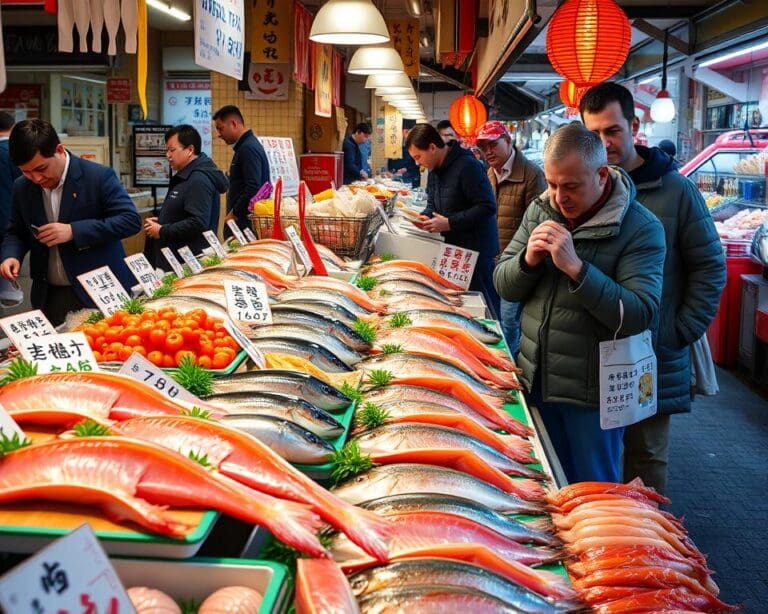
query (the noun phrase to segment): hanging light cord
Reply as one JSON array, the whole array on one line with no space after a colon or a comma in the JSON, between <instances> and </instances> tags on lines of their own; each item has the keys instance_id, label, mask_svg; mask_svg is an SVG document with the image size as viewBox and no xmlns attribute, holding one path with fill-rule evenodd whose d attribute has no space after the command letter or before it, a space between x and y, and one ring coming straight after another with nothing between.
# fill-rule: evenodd
<instances>
[{"instance_id":1,"label":"hanging light cord","mask_svg":"<svg viewBox=\"0 0 768 614\"><path fill-rule=\"evenodd\" d=\"M668 51L668 30L665 30L665 34L663 51L662 70L662 77L661 90L666 90L667 86L667 73Z\"/></svg>"}]
</instances>

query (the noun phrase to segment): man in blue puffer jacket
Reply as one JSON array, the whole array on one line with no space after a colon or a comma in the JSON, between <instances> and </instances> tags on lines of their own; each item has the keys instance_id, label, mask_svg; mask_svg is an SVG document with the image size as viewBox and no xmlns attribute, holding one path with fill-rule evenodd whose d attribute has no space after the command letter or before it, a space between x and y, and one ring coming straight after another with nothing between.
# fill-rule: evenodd
<instances>
[{"instance_id":1,"label":"man in blue puffer jacket","mask_svg":"<svg viewBox=\"0 0 768 614\"><path fill-rule=\"evenodd\" d=\"M447 243L479 252L478 260L469 289L482 292L486 302L497 318L500 311L500 299L493 285L494 260L498 250L498 230L496 222L496 204L494 194L483 166L470 151L463 148L455 141L446 144L436 129L429 124L418 124L409 132L406 143L409 153L416 163L428 169L432 178L431 187L428 191L428 205L424 212L420 227L427 231L441 233Z\"/></svg>"}]
</instances>

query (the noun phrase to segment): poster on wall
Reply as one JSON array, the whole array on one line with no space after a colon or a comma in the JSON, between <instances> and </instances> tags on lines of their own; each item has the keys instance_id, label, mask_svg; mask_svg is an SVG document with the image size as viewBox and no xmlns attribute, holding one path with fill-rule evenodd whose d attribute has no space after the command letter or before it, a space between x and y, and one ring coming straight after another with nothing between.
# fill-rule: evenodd
<instances>
[{"instance_id":1,"label":"poster on wall","mask_svg":"<svg viewBox=\"0 0 768 614\"><path fill-rule=\"evenodd\" d=\"M398 159L402 157L402 116L396 107L386 104L384 118L384 157L391 159Z\"/></svg>"},{"instance_id":2,"label":"poster on wall","mask_svg":"<svg viewBox=\"0 0 768 614\"><path fill-rule=\"evenodd\" d=\"M166 155L165 132L173 126L170 125L133 125L134 149L134 173L133 182L135 186L167 186L170 179L170 165Z\"/></svg>"},{"instance_id":3,"label":"poster on wall","mask_svg":"<svg viewBox=\"0 0 768 614\"><path fill-rule=\"evenodd\" d=\"M200 66L221 73L239 80L243 78L245 37L244 0L195 0L194 12L195 18L195 63Z\"/></svg>"},{"instance_id":4,"label":"poster on wall","mask_svg":"<svg viewBox=\"0 0 768 614\"><path fill-rule=\"evenodd\" d=\"M251 18L249 22L251 26L250 35L250 49L251 57L258 62L265 63L284 63L290 59L291 45L291 14L293 10L292 3L282 0L251 0L250 4Z\"/></svg>"},{"instance_id":5,"label":"poster on wall","mask_svg":"<svg viewBox=\"0 0 768 614\"><path fill-rule=\"evenodd\" d=\"M278 64L256 63L250 61L248 71L248 83L250 91L245 93L245 99L258 100L287 101L289 96L290 68L290 63Z\"/></svg>"},{"instance_id":6,"label":"poster on wall","mask_svg":"<svg viewBox=\"0 0 768 614\"><path fill-rule=\"evenodd\" d=\"M258 139L264 148L269 162L270 170L270 179L273 185L278 177L282 177L283 185L283 195L294 196L298 195L299 179L299 174L292 138L279 137L259 136Z\"/></svg>"},{"instance_id":7,"label":"poster on wall","mask_svg":"<svg viewBox=\"0 0 768 614\"><path fill-rule=\"evenodd\" d=\"M420 68L420 47L419 36L420 28L418 19L414 18L410 19L388 20L387 25L391 40L394 47L402 59L405 70L405 74L411 77L418 77Z\"/></svg>"},{"instance_id":8,"label":"poster on wall","mask_svg":"<svg viewBox=\"0 0 768 614\"><path fill-rule=\"evenodd\" d=\"M162 120L165 124L173 125L188 124L196 128L202 137L202 151L210 156L212 151L211 110L212 101L211 96L211 85L209 79L167 79L164 85Z\"/></svg>"},{"instance_id":9,"label":"poster on wall","mask_svg":"<svg viewBox=\"0 0 768 614\"><path fill-rule=\"evenodd\" d=\"M328 118L332 116L332 45L319 44L314 46L316 51L314 64L315 86L315 115Z\"/></svg>"},{"instance_id":10,"label":"poster on wall","mask_svg":"<svg viewBox=\"0 0 768 614\"><path fill-rule=\"evenodd\" d=\"M309 34L311 29L312 15L300 2L294 2L294 25L293 48L293 79L303 84L308 85L310 80L310 75L312 67L310 64L310 47Z\"/></svg>"},{"instance_id":11,"label":"poster on wall","mask_svg":"<svg viewBox=\"0 0 768 614\"><path fill-rule=\"evenodd\" d=\"M8 113L14 116L16 122L26 119L31 119L40 117L42 90L42 85L8 84L5 89L0 95L0 110Z\"/></svg>"}]
</instances>

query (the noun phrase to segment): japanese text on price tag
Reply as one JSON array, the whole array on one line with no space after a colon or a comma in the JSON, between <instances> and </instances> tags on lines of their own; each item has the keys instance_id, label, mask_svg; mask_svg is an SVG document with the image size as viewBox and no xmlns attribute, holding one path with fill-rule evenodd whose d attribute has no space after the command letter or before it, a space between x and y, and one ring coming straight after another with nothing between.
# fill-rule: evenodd
<instances>
[{"instance_id":1,"label":"japanese text on price tag","mask_svg":"<svg viewBox=\"0 0 768 614\"><path fill-rule=\"evenodd\" d=\"M0 578L0 604L6 612L29 612L35 614L61 613L74 614L126 614L135 611L115 571L88 524L84 524L66 536L57 540Z\"/></svg>"},{"instance_id":2,"label":"japanese text on price tag","mask_svg":"<svg viewBox=\"0 0 768 614\"><path fill-rule=\"evenodd\" d=\"M223 258L228 254L212 230L208 230L203 233L204 237L217 255L222 258Z\"/></svg>"},{"instance_id":3,"label":"japanese text on price tag","mask_svg":"<svg viewBox=\"0 0 768 614\"><path fill-rule=\"evenodd\" d=\"M238 343L246 352L259 369L264 369L266 366L266 360L263 354L239 328L231 318L228 317L224 319L224 325L226 330Z\"/></svg>"},{"instance_id":4,"label":"japanese text on price tag","mask_svg":"<svg viewBox=\"0 0 768 614\"><path fill-rule=\"evenodd\" d=\"M297 233L296 229L292 226L288 226L285 230L285 233L288 237L306 270L309 271L312 269L312 263L308 252Z\"/></svg>"},{"instance_id":5,"label":"japanese text on price tag","mask_svg":"<svg viewBox=\"0 0 768 614\"><path fill-rule=\"evenodd\" d=\"M241 230L237 224L235 220L231 219L227 221L227 226L229 227L235 238L241 245L247 245L248 241Z\"/></svg>"},{"instance_id":6,"label":"japanese text on price tag","mask_svg":"<svg viewBox=\"0 0 768 614\"><path fill-rule=\"evenodd\" d=\"M172 250L168 247L161 248L161 252L171 267L176 276L180 279L184 277L184 271L182 266L178 259L174 255Z\"/></svg>"},{"instance_id":7,"label":"japanese text on price tag","mask_svg":"<svg viewBox=\"0 0 768 614\"><path fill-rule=\"evenodd\" d=\"M134 276L139 283L143 291L147 296L151 297L156 289L160 287L162 283L158 276L146 257L143 253L138 253L124 258L124 260Z\"/></svg>"},{"instance_id":8,"label":"japanese text on price tag","mask_svg":"<svg viewBox=\"0 0 768 614\"><path fill-rule=\"evenodd\" d=\"M187 265L188 265L193 273L198 273L202 271L203 267L194 255L191 250L188 246L182 246L178 251Z\"/></svg>"},{"instance_id":9,"label":"japanese text on price tag","mask_svg":"<svg viewBox=\"0 0 768 614\"><path fill-rule=\"evenodd\" d=\"M37 363L39 373L94 371L99 370L96 360L83 332L79 332L57 334L23 341L18 347L20 353L24 359Z\"/></svg>"},{"instance_id":10,"label":"japanese text on price tag","mask_svg":"<svg viewBox=\"0 0 768 614\"><path fill-rule=\"evenodd\" d=\"M78 280L91 298L105 316L109 316L122 308L124 304L130 297L111 270L108 266L104 266L77 276Z\"/></svg>"},{"instance_id":11,"label":"japanese text on price tag","mask_svg":"<svg viewBox=\"0 0 768 614\"><path fill-rule=\"evenodd\" d=\"M202 401L178 383L169 375L138 353L134 352L125 362L120 369L119 373L147 384L172 400L188 402L194 404L202 405Z\"/></svg>"},{"instance_id":12,"label":"japanese text on price tag","mask_svg":"<svg viewBox=\"0 0 768 614\"><path fill-rule=\"evenodd\" d=\"M479 253L475 251L450 245L445 245L433 260L431 268L435 271L443 278L460 286L465 290L469 288L477 261Z\"/></svg>"},{"instance_id":13,"label":"japanese text on price tag","mask_svg":"<svg viewBox=\"0 0 768 614\"><path fill-rule=\"evenodd\" d=\"M272 316L267 289L265 284L261 282L238 282L230 280L225 280L226 297L229 315L233 320L258 324L272 324Z\"/></svg>"},{"instance_id":14,"label":"japanese text on price tag","mask_svg":"<svg viewBox=\"0 0 768 614\"><path fill-rule=\"evenodd\" d=\"M12 344L18 347L21 342L34 338L56 334L54 327L40 310L34 310L0 319L0 327L6 333Z\"/></svg>"},{"instance_id":15,"label":"japanese text on price tag","mask_svg":"<svg viewBox=\"0 0 768 614\"><path fill-rule=\"evenodd\" d=\"M249 242L253 242L257 241L257 238L253 232L250 228L245 228L243 232L244 232L245 236L248 240Z\"/></svg>"}]
</instances>

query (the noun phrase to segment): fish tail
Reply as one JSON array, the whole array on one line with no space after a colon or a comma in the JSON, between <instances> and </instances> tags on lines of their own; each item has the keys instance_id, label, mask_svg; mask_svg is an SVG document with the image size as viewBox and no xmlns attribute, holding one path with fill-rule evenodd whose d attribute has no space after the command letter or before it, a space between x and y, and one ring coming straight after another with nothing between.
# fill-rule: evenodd
<instances>
[{"instance_id":1,"label":"fish tail","mask_svg":"<svg viewBox=\"0 0 768 614\"><path fill-rule=\"evenodd\" d=\"M302 552L318 558L328 558L330 554L318 539L317 533L324 524L321 518L308 507L288 501L277 500L274 506L277 513L269 516L270 520L268 528L274 536L284 543Z\"/></svg>"},{"instance_id":2,"label":"fish tail","mask_svg":"<svg viewBox=\"0 0 768 614\"><path fill-rule=\"evenodd\" d=\"M537 519L525 522L524 524L531 529L547 533L554 534L555 530L555 526L550 518L537 518Z\"/></svg>"},{"instance_id":3,"label":"fish tail","mask_svg":"<svg viewBox=\"0 0 768 614\"><path fill-rule=\"evenodd\" d=\"M339 517L334 526L343 532L347 537L379 562L387 562L389 558L389 544L394 531L394 524L385 518L369 511L348 504L342 509L337 511Z\"/></svg>"},{"instance_id":4,"label":"fish tail","mask_svg":"<svg viewBox=\"0 0 768 614\"><path fill-rule=\"evenodd\" d=\"M546 493L541 484L534 480L528 479L517 479L509 481L515 486L507 488L507 491L518 496L526 501L541 502L545 500Z\"/></svg>"}]
</instances>

